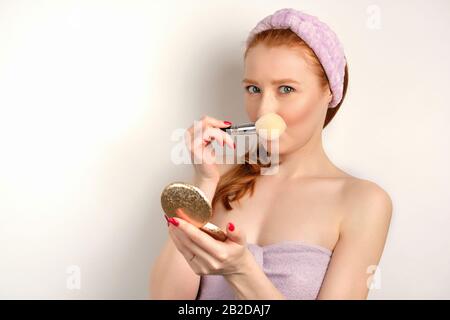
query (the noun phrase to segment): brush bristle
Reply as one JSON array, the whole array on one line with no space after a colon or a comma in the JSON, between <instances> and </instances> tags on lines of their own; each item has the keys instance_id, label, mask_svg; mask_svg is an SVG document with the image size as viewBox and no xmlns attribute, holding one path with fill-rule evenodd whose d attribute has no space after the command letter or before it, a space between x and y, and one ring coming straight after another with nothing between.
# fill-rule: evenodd
<instances>
[{"instance_id":1,"label":"brush bristle","mask_svg":"<svg viewBox=\"0 0 450 320\"><path fill-rule=\"evenodd\" d=\"M263 116L256 121L255 125L257 133L264 138L268 140L273 140L277 138L282 135L286 128L286 124L282 117L275 113L270 113Z\"/></svg>"}]
</instances>

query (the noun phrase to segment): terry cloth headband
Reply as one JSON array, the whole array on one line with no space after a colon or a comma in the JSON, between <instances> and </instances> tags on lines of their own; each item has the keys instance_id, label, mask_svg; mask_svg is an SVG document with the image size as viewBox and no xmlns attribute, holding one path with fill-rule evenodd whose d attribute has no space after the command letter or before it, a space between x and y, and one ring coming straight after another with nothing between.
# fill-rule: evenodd
<instances>
[{"instance_id":1,"label":"terry cloth headband","mask_svg":"<svg viewBox=\"0 0 450 320\"><path fill-rule=\"evenodd\" d=\"M342 46L337 36L326 24L322 22L316 17L291 8L285 8L276 11L276 12L262 19L251 31L247 39L247 47L256 34L269 29L290 29L298 35L301 39L307 43L317 56L325 71L333 97L328 107L333 108L337 106L342 98L344 77L346 61Z\"/></svg>"}]
</instances>

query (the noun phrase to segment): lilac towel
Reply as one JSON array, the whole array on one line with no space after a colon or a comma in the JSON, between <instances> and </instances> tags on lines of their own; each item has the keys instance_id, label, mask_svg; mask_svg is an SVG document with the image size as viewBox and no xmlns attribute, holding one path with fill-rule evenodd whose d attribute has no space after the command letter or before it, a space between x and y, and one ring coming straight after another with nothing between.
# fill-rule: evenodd
<instances>
[{"instance_id":1,"label":"lilac towel","mask_svg":"<svg viewBox=\"0 0 450 320\"><path fill-rule=\"evenodd\" d=\"M248 248L255 258L257 262L271 281L287 299L296 300L309 300L316 299L323 281L332 253L331 251L323 247L304 243L297 241L286 241L280 243L264 246L249 243ZM200 286L197 298L199 300L232 300L236 299L233 291L231 287L222 275L207 275L201 277Z\"/></svg>"}]
</instances>

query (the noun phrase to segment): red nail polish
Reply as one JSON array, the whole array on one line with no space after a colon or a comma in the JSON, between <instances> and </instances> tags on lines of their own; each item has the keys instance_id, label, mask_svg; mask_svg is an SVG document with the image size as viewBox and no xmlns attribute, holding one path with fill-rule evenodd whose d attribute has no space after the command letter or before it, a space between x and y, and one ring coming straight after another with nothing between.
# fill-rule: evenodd
<instances>
[{"instance_id":1,"label":"red nail polish","mask_svg":"<svg viewBox=\"0 0 450 320\"><path fill-rule=\"evenodd\" d=\"M228 121L224 121L224 124L227 125L231 125L232 123Z\"/></svg>"},{"instance_id":2,"label":"red nail polish","mask_svg":"<svg viewBox=\"0 0 450 320\"><path fill-rule=\"evenodd\" d=\"M236 145L237 144L233 143L234 149L236 149Z\"/></svg>"},{"instance_id":3,"label":"red nail polish","mask_svg":"<svg viewBox=\"0 0 450 320\"><path fill-rule=\"evenodd\" d=\"M228 224L228 230L230 231L234 231L235 227L231 222L229 223Z\"/></svg>"},{"instance_id":4,"label":"red nail polish","mask_svg":"<svg viewBox=\"0 0 450 320\"><path fill-rule=\"evenodd\" d=\"M172 217L167 220L175 226L178 226L179 224L179 222Z\"/></svg>"}]
</instances>

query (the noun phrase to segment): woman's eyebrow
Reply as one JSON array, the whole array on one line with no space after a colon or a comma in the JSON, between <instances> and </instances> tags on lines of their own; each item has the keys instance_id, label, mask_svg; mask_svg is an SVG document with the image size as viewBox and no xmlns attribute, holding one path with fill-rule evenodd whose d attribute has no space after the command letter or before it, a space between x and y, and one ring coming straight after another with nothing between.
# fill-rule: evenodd
<instances>
[{"instance_id":1,"label":"woman's eyebrow","mask_svg":"<svg viewBox=\"0 0 450 320\"><path fill-rule=\"evenodd\" d=\"M301 84L297 81L292 79L286 78L284 79L274 80L270 83L274 84L291 83ZM257 81L250 79L245 78L245 79L242 80L242 83L251 83L260 84Z\"/></svg>"}]
</instances>

